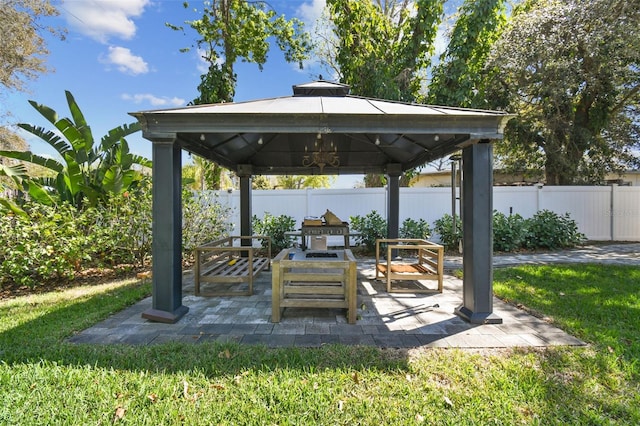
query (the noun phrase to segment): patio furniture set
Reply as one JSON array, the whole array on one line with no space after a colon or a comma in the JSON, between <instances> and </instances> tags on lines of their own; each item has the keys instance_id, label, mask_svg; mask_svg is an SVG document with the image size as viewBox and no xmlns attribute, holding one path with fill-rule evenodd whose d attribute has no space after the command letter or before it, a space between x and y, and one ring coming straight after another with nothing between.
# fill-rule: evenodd
<instances>
[{"instance_id":1,"label":"patio furniture set","mask_svg":"<svg viewBox=\"0 0 640 426\"><path fill-rule=\"evenodd\" d=\"M347 323L356 323L357 303L357 261L346 242L344 249L329 250L325 247L308 249L305 243L302 249L286 248L271 259L271 238L266 236L234 236L207 243L195 249L195 296L219 296L252 295L254 278L262 271L272 269L272 322L280 322L283 308L346 308ZM385 280L387 292L426 293L443 291L444 246L422 239L377 239L376 244L375 263L376 279ZM398 281L418 281L423 280L437 280L437 289L433 290L422 285L411 286L410 288L394 285ZM245 290L234 289L235 284L248 283ZM322 235L316 232L298 234L305 240L306 236ZM253 242L264 241L261 248L254 247ZM348 227L343 234L348 234Z\"/></svg>"}]
</instances>

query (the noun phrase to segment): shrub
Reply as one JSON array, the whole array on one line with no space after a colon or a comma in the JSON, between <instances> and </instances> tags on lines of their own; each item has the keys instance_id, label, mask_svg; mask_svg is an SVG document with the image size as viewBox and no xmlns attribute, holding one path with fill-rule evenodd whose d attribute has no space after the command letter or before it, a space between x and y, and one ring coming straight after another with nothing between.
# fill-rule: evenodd
<instances>
[{"instance_id":1,"label":"shrub","mask_svg":"<svg viewBox=\"0 0 640 426\"><path fill-rule=\"evenodd\" d=\"M0 217L0 283L13 282L20 285L34 286L41 282L56 278L72 279L81 268L83 262L90 259L93 245L90 233L93 210L81 212L69 204L65 203L57 207L40 204L26 204L27 216L19 215L4 215Z\"/></svg>"},{"instance_id":2,"label":"shrub","mask_svg":"<svg viewBox=\"0 0 640 426\"><path fill-rule=\"evenodd\" d=\"M570 218L570 214L558 215L557 213L547 210L542 210L529 219L525 220L526 233L524 246L531 249L540 248L554 249L572 247L583 243L586 238L582 233L578 232L578 228L576 222Z\"/></svg>"},{"instance_id":3,"label":"shrub","mask_svg":"<svg viewBox=\"0 0 640 426\"><path fill-rule=\"evenodd\" d=\"M98 209L94 236L96 252L95 260L96 266L111 266L129 264L144 267L151 256L152 242L152 204L150 183L148 179L138 190L110 196L109 201L104 207Z\"/></svg>"},{"instance_id":4,"label":"shrub","mask_svg":"<svg viewBox=\"0 0 640 426\"><path fill-rule=\"evenodd\" d=\"M375 249L375 243L376 239L386 238L387 234L387 223L375 210L364 216L350 216L351 229L359 233L355 238L358 244L363 244L368 252L373 252Z\"/></svg>"},{"instance_id":5,"label":"shrub","mask_svg":"<svg viewBox=\"0 0 640 426\"><path fill-rule=\"evenodd\" d=\"M269 212L265 212L263 218L259 219L255 214L252 219L253 235L262 235L271 237L272 251L276 253L291 246L293 241L293 237L285 235L286 232L293 231L295 230L295 220L290 216L285 215L275 216L271 215ZM266 247L267 242L263 241L261 246Z\"/></svg>"},{"instance_id":6,"label":"shrub","mask_svg":"<svg viewBox=\"0 0 640 426\"><path fill-rule=\"evenodd\" d=\"M456 229L454 233L453 228L453 216L446 214L442 217L434 222L434 232L439 235L441 244L444 245L446 250L453 250L458 248L463 235L462 230L462 223L457 215L455 216L456 220Z\"/></svg>"},{"instance_id":7,"label":"shrub","mask_svg":"<svg viewBox=\"0 0 640 426\"><path fill-rule=\"evenodd\" d=\"M401 227L399 231L399 237L402 238L427 239L431 236L432 231L428 223L422 218L417 221L410 218L406 218L403 222Z\"/></svg>"},{"instance_id":8,"label":"shrub","mask_svg":"<svg viewBox=\"0 0 640 426\"><path fill-rule=\"evenodd\" d=\"M193 256L193 252L196 247L210 241L222 238L229 235L232 230L232 224L230 220L231 208L219 202L217 193L213 195L207 192L201 192L183 191L183 198L182 240L183 254L184 258L189 259Z\"/></svg>"},{"instance_id":9,"label":"shrub","mask_svg":"<svg viewBox=\"0 0 640 426\"><path fill-rule=\"evenodd\" d=\"M524 242L526 234L525 224L525 220L518 214L506 216L506 215L497 211L494 211L493 218L493 251L510 252L521 248Z\"/></svg>"}]
</instances>

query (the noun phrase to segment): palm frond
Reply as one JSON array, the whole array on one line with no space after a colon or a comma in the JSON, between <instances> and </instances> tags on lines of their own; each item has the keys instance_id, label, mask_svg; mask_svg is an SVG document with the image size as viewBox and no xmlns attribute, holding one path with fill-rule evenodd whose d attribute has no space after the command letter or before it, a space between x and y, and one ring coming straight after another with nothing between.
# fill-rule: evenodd
<instances>
[{"instance_id":1,"label":"palm frond","mask_svg":"<svg viewBox=\"0 0 640 426\"><path fill-rule=\"evenodd\" d=\"M125 124L120 126L112 129L101 139L101 147L103 150L107 150L123 138L129 135L141 130L140 122L133 122L135 123Z\"/></svg>"},{"instance_id":2,"label":"palm frond","mask_svg":"<svg viewBox=\"0 0 640 426\"><path fill-rule=\"evenodd\" d=\"M71 193L74 197L80 190L80 185L84 183L84 175L78 163L75 159L71 154L67 154L65 159L66 161L67 167L63 174L66 187Z\"/></svg>"},{"instance_id":3,"label":"palm frond","mask_svg":"<svg viewBox=\"0 0 640 426\"><path fill-rule=\"evenodd\" d=\"M83 134L75 125L69 118L62 118L55 123L56 128L62 133L73 148L76 152L85 151L86 153L86 141Z\"/></svg>"},{"instance_id":4,"label":"palm frond","mask_svg":"<svg viewBox=\"0 0 640 426\"><path fill-rule=\"evenodd\" d=\"M27 101L44 117L51 123L54 124L58 120L58 116L56 111L46 105L40 104L32 100Z\"/></svg>"},{"instance_id":5,"label":"palm frond","mask_svg":"<svg viewBox=\"0 0 640 426\"><path fill-rule=\"evenodd\" d=\"M0 176L6 176L11 178L15 180L18 179L18 180L23 179L28 177L26 167L22 164L8 165L0 164Z\"/></svg>"},{"instance_id":6,"label":"palm frond","mask_svg":"<svg viewBox=\"0 0 640 426\"><path fill-rule=\"evenodd\" d=\"M36 201L42 204L49 205L55 204L54 200L46 189L33 180L24 180L26 190L31 198Z\"/></svg>"},{"instance_id":7,"label":"palm frond","mask_svg":"<svg viewBox=\"0 0 640 426\"><path fill-rule=\"evenodd\" d=\"M72 148L66 141L61 138L55 133L51 131L46 130L42 127L37 127L30 124L21 123L17 125L24 130L38 137L47 143L52 147L62 156L67 152L71 150Z\"/></svg>"},{"instance_id":8,"label":"palm frond","mask_svg":"<svg viewBox=\"0 0 640 426\"><path fill-rule=\"evenodd\" d=\"M28 214L23 210L16 204L10 200L2 198L0 198L0 206L4 208L0 210L2 210L9 211L16 215L22 216L23 217L28 218Z\"/></svg>"},{"instance_id":9,"label":"palm frond","mask_svg":"<svg viewBox=\"0 0 640 426\"><path fill-rule=\"evenodd\" d=\"M93 137L90 126L88 124L81 110L77 104L73 96L70 91L65 91L66 96L68 105L76 128L82 133L85 146L85 150L88 151L92 149L94 142Z\"/></svg>"},{"instance_id":10,"label":"palm frond","mask_svg":"<svg viewBox=\"0 0 640 426\"><path fill-rule=\"evenodd\" d=\"M131 155L131 159L133 164L137 164L143 166L143 167L152 168L152 161L140 155L132 154Z\"/></svg>"},{"instance_id":11,"label":"palm frond","mask_svg":"<svg viewBox=\"0 0 640 426\"><path fill-rule=\"evenodd\" d=\"M0 151L0 156L2 156L28 162L34 164L44 167L59 173L64 170L64 166L60 163L53 159L40 156L33 153L29 151Z\"/></svg>"}]
</instances>

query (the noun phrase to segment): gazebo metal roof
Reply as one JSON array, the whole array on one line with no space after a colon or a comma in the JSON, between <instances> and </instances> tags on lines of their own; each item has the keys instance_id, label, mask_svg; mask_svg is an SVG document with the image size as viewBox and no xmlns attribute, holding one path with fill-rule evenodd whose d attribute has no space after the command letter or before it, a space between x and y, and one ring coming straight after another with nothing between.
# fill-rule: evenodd
<instances>
[{"instance_id":1,"label":"gazebo metal roof","mask_svg":"<svg viewBox=\"0 0 640 426\"><path fill-rule=\"evenodd\" d=\"M348 174L387 173L391 163L394 170L408 170L452 153L471 141L502 138L502 129L511 116L503 112L405 103L349 95L349 86L321 80L294 86L292 96L233 103L223 103L130 113L142 123L145 138L152 139L165 135L178 141L182 149L216 162L228 169L238 171L239 167L249 166L252 175L305 174ZM325 147L334 148L339 159L339 167L307 167L302 164L305 153L313 151L318 138L322 139Z\"/></svg>"}]
</instances>

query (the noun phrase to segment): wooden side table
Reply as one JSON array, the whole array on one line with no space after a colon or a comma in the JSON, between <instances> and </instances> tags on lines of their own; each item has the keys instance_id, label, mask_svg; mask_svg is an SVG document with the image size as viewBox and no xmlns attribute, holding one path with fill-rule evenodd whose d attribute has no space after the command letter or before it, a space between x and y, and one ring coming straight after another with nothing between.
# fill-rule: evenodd
<instances>
[{"instance_id":1,"label":"wooden side table","mask_svg":"<svg viewBox=\"0 0 640 426\"><path fill-rule=\"evenodd\" d=\"M418 289L404 290L400 288L395 288L391 285L393 280L437 280L437 292L443 293L444 257L444 246L421 239L376 239L376 279L383 278L386 282L387 292L400 292L421 293L434 291L429 289ZM410 252L413 256L409 257L409 261L392 259L393 251L402 252ZM386 244L386 255L382 256L382 244Z\"/></svg>"}]
</instances>

